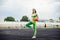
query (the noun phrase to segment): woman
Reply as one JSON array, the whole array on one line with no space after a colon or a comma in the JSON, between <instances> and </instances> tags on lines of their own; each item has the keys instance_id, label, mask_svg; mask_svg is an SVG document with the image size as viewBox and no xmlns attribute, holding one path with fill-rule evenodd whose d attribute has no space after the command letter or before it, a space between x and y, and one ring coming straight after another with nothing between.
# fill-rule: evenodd
<instances>
[{"instance_id":1,"label":"woman","mask_svg":"<svg viewBox=\"0 0 60 40\"><path fill-rule=\"evenodd\" d=\"M31 17L32 20L26 24L26 27L32 28L31 27L30 25L33 24L34 32L34 34L32 38L36 38L36 21L38 21L38 16L35 9L32 9L32 17L31 15L32 19Z\"/></svg>"}]
</instances>

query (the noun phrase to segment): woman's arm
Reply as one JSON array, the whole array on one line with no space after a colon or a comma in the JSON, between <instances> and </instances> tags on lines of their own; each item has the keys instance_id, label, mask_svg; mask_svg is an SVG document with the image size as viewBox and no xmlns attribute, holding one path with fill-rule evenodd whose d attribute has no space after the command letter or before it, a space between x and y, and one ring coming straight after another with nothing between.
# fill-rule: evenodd
<instances>
[{"instance_id":1,"label":"woman's arm","mask_svg":"<svg viewBox=\"0 0 60 40\"><path fill-rule=\"evenodd\" d=\"M36 15L38 19L38 15L36 13Z\"/></svg>"}]
</instances>

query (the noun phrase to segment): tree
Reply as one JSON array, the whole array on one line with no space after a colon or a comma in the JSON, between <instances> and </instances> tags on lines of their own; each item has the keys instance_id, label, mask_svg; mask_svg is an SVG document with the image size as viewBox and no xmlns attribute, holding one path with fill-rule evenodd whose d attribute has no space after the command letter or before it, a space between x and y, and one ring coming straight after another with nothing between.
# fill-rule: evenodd
<instances>
[{"instance_id":1,"label":"tree","mask_svg":"<svg viewBox=\"0 0 60 40\"><path fill-rule=\"evenodd\" d=\"M60 21L60 16L59 19Z\"/></svg>"},{"instance_id":2,"label":"tree","mask_svg":"<svg viewBox=\"0 0 60 40\"><path fill-rule=\"evenodd\" d=\"M49 19L50 22L54 22L54 20L53 19Z\"/></svg>"},{"instance_id":3,"label":"tree","mask_svg":"<svg viewBox=\"0 0 60 40\"><path fill-rule=\"evenodd\" d=\"M15 18L14 18L10 16L6 18L5 17L4 21L15 21Z\"/></svg>"},{"instance_id":4,"label":"tree","mask_svg":"<svg viewBox=\"0 0 60 40\"><path fill-rule=\"evenodd\" d=\"M23 16L21 20L19 21L29 21L27 16Z\"/></svg>"}]
</instances>

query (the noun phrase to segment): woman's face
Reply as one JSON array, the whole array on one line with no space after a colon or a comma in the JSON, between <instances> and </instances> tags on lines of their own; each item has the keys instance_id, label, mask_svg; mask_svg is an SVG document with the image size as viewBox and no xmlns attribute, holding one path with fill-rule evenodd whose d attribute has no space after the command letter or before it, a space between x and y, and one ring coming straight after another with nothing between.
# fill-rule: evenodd
<instances>
[{"instance_id":1,"label":"woman's face","mask_svg":"<svg viewBox=\"0 0 60 40\"><path fill-rule=\"evenodd\" d=\"M32 12L35 13L35 9L33 9Z\"/></svg>"}]
</instances>

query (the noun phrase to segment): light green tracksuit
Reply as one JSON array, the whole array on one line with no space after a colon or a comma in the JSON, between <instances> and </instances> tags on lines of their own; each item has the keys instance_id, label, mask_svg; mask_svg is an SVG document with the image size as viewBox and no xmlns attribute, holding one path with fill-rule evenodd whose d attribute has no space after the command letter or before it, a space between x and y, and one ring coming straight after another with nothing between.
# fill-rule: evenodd
<instances>
[{"instance_id":1,"label":"light green tracksuit","mask_svg":"<svg viewBox=\"0 0 60 40\"><path fill-rule=\"evenodd\" d=\"M33 24L34 32L34 36L36 36L36 21L32 20L34 21L29 21L26 25L26 27L32 28L31 27L30 25ZM34 14L33 13L31 17L33 18L37 17L35 13Z\"/></svg>"}]
</instances>

